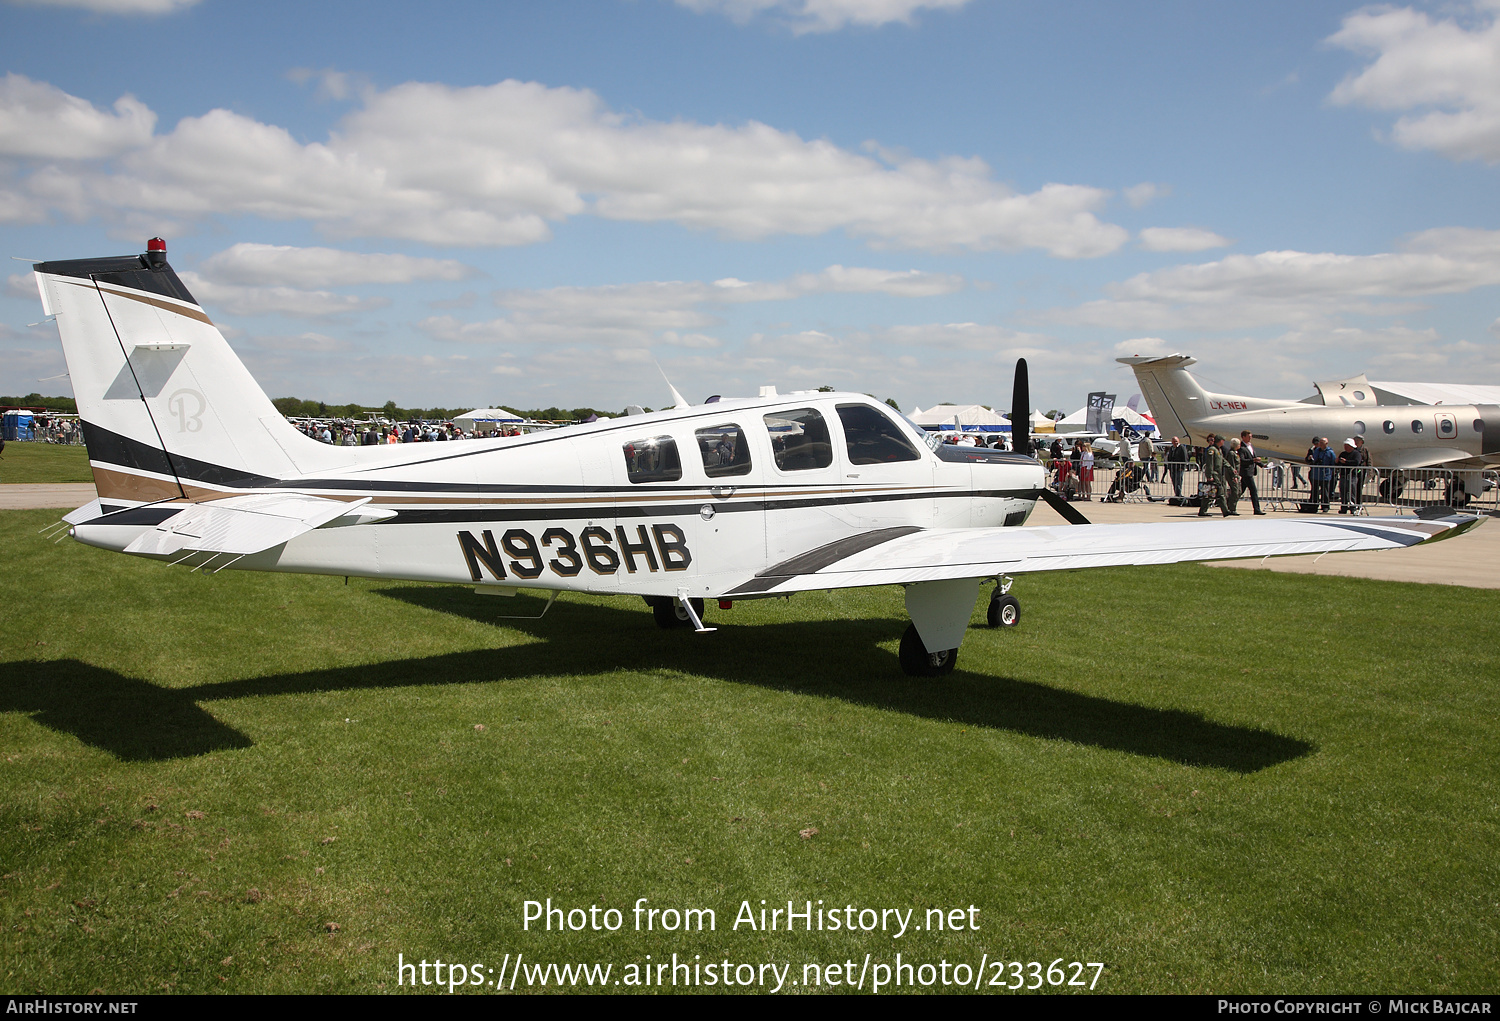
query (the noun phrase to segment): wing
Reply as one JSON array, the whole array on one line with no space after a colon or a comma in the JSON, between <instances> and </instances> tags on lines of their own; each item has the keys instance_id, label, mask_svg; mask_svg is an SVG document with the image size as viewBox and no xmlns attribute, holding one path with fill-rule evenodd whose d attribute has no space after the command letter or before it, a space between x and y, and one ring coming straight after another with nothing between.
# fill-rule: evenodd
<instances>
[{"instance_id":1,"label":"wing","mask_svg":"<svg viewBox=\"0 0 1500 1021\"><path fill-rule=\"evenodd\" d=\"M1089 568L1401 548L1456 535L1475 526L1481 519L1471 515L1452 515L1440 519L1372 518L1343 521L1313 519L1241 522L1197 522L969 529L888 528L859 534L773 565L725 594L725 598L851 587L915 583Z\"/></svg>"},{"instance_id":2,"label":"wing","mask_svg":"<svg viewBox=\"0 0 1500 1021\"><path fill-rule=\"evenodd\" d=\"M349 502L296 494L278 494L240 496L188 506L125 546L125 552L149 555L171 555L180 552L206 552L241 555L257 553L286 542L300 534L349 516L350 523L392 515L389 511L363 508L371 498Z\"/></svg>"}]
</instances>

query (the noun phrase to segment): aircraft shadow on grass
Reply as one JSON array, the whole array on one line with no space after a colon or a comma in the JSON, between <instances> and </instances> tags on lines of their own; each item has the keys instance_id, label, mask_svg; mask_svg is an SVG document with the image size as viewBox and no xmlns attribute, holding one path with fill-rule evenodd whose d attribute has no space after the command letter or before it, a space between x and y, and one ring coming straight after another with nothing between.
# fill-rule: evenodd
<instances>
[{"instance_id":1,"label":"aircraft shadow on grass","mask_svg":"<svg viewBox=\"0 0 1500 1021\"><path fill-rule=\"evenodd\" d=\"M501 611L536 612L541 600L499 600L452 587L404 586L376 590L380 595L412 605L522 632L536 641L500 648L252 678L171 689L74 660L0 663L0 712L27 712L44 725L127 760L162 760L250 746L249 737L215 719L200 702L315 692L494 682L541 676L666 669L964 724L1164 759L1188 765L1250 773L1312 753L1313 744L1264 730L1215 722L1193 712L1154 708L1060 689L1034 682L957 671L944 679L921 681L903 676L881 643L899 639L905 620L867 619L787 623L751 628L725 627L711 637L656 629L643 605L640 613L606 606L560 603L542 620L497 619Z\"/></svg>"}]
</instances>

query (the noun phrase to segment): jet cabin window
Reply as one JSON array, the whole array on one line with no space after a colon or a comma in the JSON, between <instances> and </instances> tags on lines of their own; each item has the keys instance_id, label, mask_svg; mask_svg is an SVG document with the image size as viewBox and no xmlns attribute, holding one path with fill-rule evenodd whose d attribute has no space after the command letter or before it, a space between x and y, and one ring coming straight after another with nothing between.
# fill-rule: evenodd
<instances>
[{"instance_id":1,"label":"jet cabin window","mask_svg":"<svg viewBox=\"0 0 1500 1021\"><path fill-rule=\"evenodd\" d=\"M836 407L843 427L850 462L854 465L872 465L921 459L919 453L894 422L876 409L862 404L841 404Z\"/></svg>"},{"instance_id":2,"label":"jet cabin window","mask_svg":"<svg viewBox=\"0 0 1500 1021\"><path fill-rule=\"evenodd\" d=\"M776 412L763 417L771 437L775 461L778 468L784 471L811 470L831 466L833 458L829 431L823 416L814 409L804 408Z\"/></svg>"},{"instance_id":3,"label":"jet cabin window","mask_svg":"<svg viewBox=\"0 0 1500 1021\"><path fill-rule=\"evenodd\" d=\"M628 441L622 448L629 481L634 484L653 482L676 481L682 478L682 467L675 441L668 435Z\"/></svg>"},{"instance_id":4,"label":"jet cabin window","mask_svg":"<svg viewBox=\"0 0 1500 1021\"><path fill-rule=\"evenodd\" d=\"M752 467L751 457L744 431L736 424L726 424L697 430L695 436L700 452L705 473L710 478L732 477L748 474Z\"/></svg>"}]
</instances>

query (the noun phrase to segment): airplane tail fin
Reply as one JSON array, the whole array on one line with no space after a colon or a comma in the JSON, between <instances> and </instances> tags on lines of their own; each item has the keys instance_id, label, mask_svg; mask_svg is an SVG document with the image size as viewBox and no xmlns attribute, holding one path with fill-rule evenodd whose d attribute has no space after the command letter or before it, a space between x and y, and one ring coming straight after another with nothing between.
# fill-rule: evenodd
<instances>
[{"instance_id":1,"label":"airplane tail fin","mask_svg":"<svg viewBox=\"0 0 1500 1021\"><path fill-rule=\"evenodd\" d=\"M242 490L346 460L339 450L308 439L286 422L167 262L164 241L152 239L144 255L47 262L34 266L45 314L56 318L99 497L141 502L216 494L228 489Z\"/></svg>"},{"instance_id":2,"label":"airplane tail fin","mask_svg":"<svg viewBox=\"0 0 1500 1021\"><path fill-rule=\"evenodd\" d=\"M1177 435L1187 440L1193 435L1188 423L1203 416L1209 395L1185 367L1196 363L1194 358L1178 354L1167 356L1123 357L1116 360L1133 368L1139 386L1161 432L1165 435Z\"/></svg>"}]
</instances>

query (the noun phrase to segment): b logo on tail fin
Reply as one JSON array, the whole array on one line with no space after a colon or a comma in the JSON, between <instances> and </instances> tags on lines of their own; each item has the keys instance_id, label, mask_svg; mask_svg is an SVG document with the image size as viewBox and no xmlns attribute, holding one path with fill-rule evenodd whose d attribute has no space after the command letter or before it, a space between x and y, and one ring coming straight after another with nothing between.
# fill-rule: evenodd
<instances>
[{"instance_id":1,"label":"b logo on tail fin","mask_svg":"<svg viewBox=\"0 0 1500 1021\"><path fill-rule=\"evenodd\" d=\"M202 394L195 390L186 387L173 392L168 399L168 410L179 419L179 432L194 433L202 429L201 415L206 409L206 402ZM189 403L195 403L195 407L189 411Z\"/></svg>"}]
</instances>

